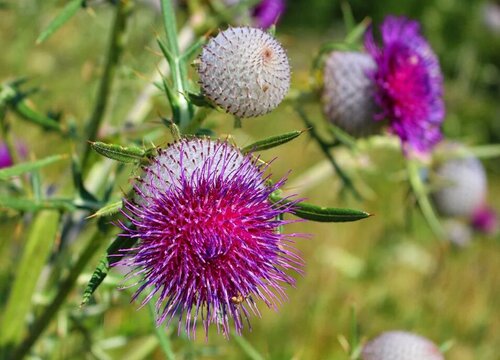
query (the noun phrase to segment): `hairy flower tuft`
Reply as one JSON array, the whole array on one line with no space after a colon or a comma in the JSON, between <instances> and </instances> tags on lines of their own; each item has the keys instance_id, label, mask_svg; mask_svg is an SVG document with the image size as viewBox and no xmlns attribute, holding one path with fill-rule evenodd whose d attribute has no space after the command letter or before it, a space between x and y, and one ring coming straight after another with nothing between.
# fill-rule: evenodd
<instances>
[{"instance_id":1,"label":"hairy flower tuft","mask_svg":"<svg viewBox=\"0 0 500 360\"><path fill-rule=\"evenodd\" d=\"M139 239L139 245L128 250L129 256L120 262L133 268L129 277L138 276L140 285L133 298L144 292L148 294L143 301L144 305L156 295L157 323L170 322L177 313L179 320L179 332L183 322L187 335L193 337L197 322L200 317L208 337L209 325L214 324L225 336L229 335L229 319L233 318L236 333L240 333L250 313L259 314L255 300L260 299L268 306L274 308L286 298L284 286L295 282L286 270L300 271L302 261L290 245L291 239L298 234L281 235L280 227L290 222L282 219L282 215L291 211L294 202L272 204L267 197L284 183L284 179L271 186L264 174L267 168L249 155L244 155L228 142L205 139L183 139L160 151L135 186L136 195L135 199L125 199L125 215L132 225L121 224L126 236Z\"/></svg>"},{"instance_id":2,"label":"hairy flower tuft","mask_svg":"<svg viewBox=\"0 0 500 360\"><path fill-rule=\"evenodd\" d=\"M438 59L427 41L421 34L418 22L409 20L403 17L395 17L389 16L381 26L382 46L378 47L374 40L372 28L367 31L365 38L365 47L375 60L378 68L370 74L376 85L376 93L375 100L380 110L375 119L388 119L391 129L401 140L405 153L427 154L441 139L441 124L444 118L445 110L443 99L443 81Z\"/></svg>"},{"instance_id":3,"label":"hairy flower tuft","mask_svg":"<svg viewBox=\"0 0 500 360\"><path fill-rule=\"evenodd\" d=\"M259 29L246 27L234 27L221 32L209 41L200 55L198 69L202 91L206 97L229 113L242 118L259 116L269 112L278 106L288 92L290 84L290 68L287 56L281 45L269 34Z\"/></svg>"},{"instance_id":4,"label":"hairy flower tuft","mask_svg":"<svg viewBox=\"0 0 500 360\"><path fill-rule=\"evenodd\" d=\"M362 359L367 360L444 360L443 356L436 345L429 340L416 334L400 331L390 331L383 333L365 345L362 352Z\"/></svg>"},{"instance_id":5,"label":"hairy flower tuft","mask_svg":"<svg viewBox=\"0 0 500 360\"><path fill-rule=\"evenodd\" d=\"M328 57L325 63L323 77L323 89L322 96L323 110L328 120L332 123L338 126L353 136L362 136L371 134L376 130L377 124L374 120L375 104L373 99L374 93L373 81L367 75L369 71L372 71L377 67L370 55L358 52L346 52L334 51Z\"/></svg>"}]
</instances>

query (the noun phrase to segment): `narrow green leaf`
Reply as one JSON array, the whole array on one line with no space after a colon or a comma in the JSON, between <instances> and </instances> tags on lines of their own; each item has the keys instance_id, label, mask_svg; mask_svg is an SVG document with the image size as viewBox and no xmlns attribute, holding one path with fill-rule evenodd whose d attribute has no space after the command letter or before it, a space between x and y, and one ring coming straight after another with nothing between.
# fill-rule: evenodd
<instances>
[{"instance_id":1,"label":"narrow green leaf","mask_svg":"<svg viewBox=\"0 0 500 360\"><path fill-rule=\"evenodd\" d=\"M21 163L10 167L6 168L0 170L0 180L6 180L11 177L18 176L30 171L41 168L48 165L66 158L66 155L55 155L43 159L30 162Z\"/></svg>"},{"instance_id":2,"label":"narrow green leaf","mask_svg":"<svg viewBox=\"0 0 500 360\"><path fill-rule=\"evenodd\" d=\"M215 108L215 106L202 94L197 94L189 92L187 94L187 100L188 100L193 104L199 107Z\"/></svg>"},{"instance_id":3,"label":"narrow green leaf","mask_svg":"<svg viewBox=\"0 0 500 360\"><path fill-rule=\"evenodd\" d=\"M60 216L59 212L55 211L41 211L35 218L31 226L24 250L15 272L16 276L6 306L1 327L0 337L2 345L14 344L20 340L26 325L26 318L31 309L32 301L38 279L53 246L57 233Z\"/></svg>"},{"instance_id":4,"label":"narrow green leaf","mask_svg":"<svg viewBox=\"0 0 500 360\"><path fill-rule=\"evenodd\" d=\"M107 249L107 254L101 258L88 283L84 291L82 298L81 306L84 306L90 299L93 294L107 276L110 266L121 259L124 254L120 252L120 250L129 248L137 242L137 238L123 237L118 236Z\"/></svg>"},{"instance_id":5,"label":"narrow green leaf","mask_svg":"<svg viewBox=\"0 0 500 360\"><path fill-rule=\"evenodd\" d=\"M61 132L63 131L61 124L55 120L47 116L36 111L29 106L23 99L22 101L13 101L11 105L16 114L17 114L26 120L31 122L42 127L43 129L56 131Z\"/></svg>"},{"instance_id":6,"label":"narrow green leaf","mask_svg":"<svg viewBox=\"0 0 500 360\"><path fill-rule=\"evenodd\" d=\"M205 36L201 37L194 43L182 54L181 59L183 61L189 61L200 48L207 42L207 38Z\"/></svg>"},{"instance_id":7,"label":"narrow green leaf","mask_svg":"<svg viewBox=\"0 0 500 360\"><path fill-rule=\"evenodd\" d=\"M175 60L175 58L171 51L165 46L159 38L157 38L157 42L165 58L169 64L172 64Z\"/></svg>"},{"instance_id":8,"label":"narrow green leaf","mask_svg":"<svg viewBox=\"0 0 500 360\"><path fill-rule=\"evenodd\" d=\"M345 39L345 42L350 45L354 44L360 40L366 31L367 28L370 23L371 20L368 18L364 18L362 21L351 30L349 32Z\"/></svg>"},{"instance_id":9,"label":"narrow green leaf","mask_svg":"<svg viewBox=\"0 0 500 360\"><path fill-rule=\"evenodd\" d=\"M256 360L263 360L266 358L258 352L245 338L239 335L235 335L234 337L235 341L239 346L244 353L249 359Z\"/></svg>"},{"instance_id":10,"label":"narrow green leaf","mask_svg":"<svg viewBox=\"0 0 500 360\"><path fill-rule=\"evenodd\" d=\"M350 4L345 0L342 0L340 4L345 27L346 28L346 32L349 33L355 28L355 21Z\"/></svg>"},{"instance_id":11,"label":"narrow green leaf","mask_svg":"<svg viewBox=\"0 0 500 360\"><path fill-rule=\"evenodd\" d=\"M76 210L76 207L73 203L71 199L46 199L44 200L26 199L0 196L0 208L5 208L12 209L20 211L36 211L46 209L62 210L71 212Z\"/></svg>"},{"instance_id":12,"label":"narrow green leaf","mask_svg":"<svg viewBox=\"0 0 500 360\"><path fill-rule=\"evenodd\" d=\"M115 214L120 211L123 205L122 200L120 200L106 205L90 216L90 218L97 217L104 217L109 216Z\"/></svg>"},{"instance_id":13,"label":"narrow green leaf","mask_svg":"<svg viewBox=\"0 0 500 360\"><path fill-rule=\"evenodd\" d=\"M301 135L305 131L293 131L287 133L271 137L258 141L243 148L241 150L243 154L270 149L286 143L296 138Z\"/></svg>"},{"instance_id":14,"label":"narrow green leaf","mask_svg":"<svg viewBox=\"0 0 500 360\"><path fill-rule=\"evenodd\" d=\"M337 208L323 207L303 202L301 202L294 205L292 212L296 216L308 220L318 222L348 222L362 220L373 215L363 211L343 208ZM269 199L274 203L289 203L289 201L280 197L275 194L272 194Z\"/></svg>"},{"instance_id":15,"label":"narrow green leaf","mask_svg":"<svg viewBox=\"0 0 500 360\"><path fill-rule=\"evenodd\" d=\"M103 143L104 142L91 142L91 147L98 153L106 157L120 162L127 163L134 163L139 162L144 159L145 155L145 150L141 148L135 146L131 146L125 147L120 145Z\"/></svg>"},{"instance_id":16,"label":"narrow green leaf","mask_svg":"<svg viewBox=\"0 0 500 360\"><path fill-rule=\"evenodd\" d=\"M37 44L39 44L46 40L61 27L70 19L75 15L82 6L85 0L73 0L68 2L61 12L54 18L43 32L39 36L36 41Z\"/></svg>"}]
</instances>

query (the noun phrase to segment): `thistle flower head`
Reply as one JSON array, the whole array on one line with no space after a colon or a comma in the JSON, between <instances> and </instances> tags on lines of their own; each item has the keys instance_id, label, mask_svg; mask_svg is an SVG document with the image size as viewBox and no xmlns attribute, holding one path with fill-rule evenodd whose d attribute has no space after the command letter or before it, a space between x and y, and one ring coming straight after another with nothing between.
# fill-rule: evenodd
<instances>
[{"instance_id":1,"label":"thistle flower head","mask_svg":"<svg viewBox=\"0 0 500 360\"><path fill-rule=\"evenodd\" d=\"M0 169L3 168L12 166L13 164L12 158L8 148L6 144L2 142L0 142Z\"/></svg>"},{"instance_id":2,"label":"thistle flower head","mask_svg":"<svg viewBox=\"0 0 500 360\"><path fill-rule=\"evenodd\" d=\"M436 168L436 173L440 188L433 193L432 197L439 213L444 216L471 218L474 212L485 203L487 191L487 177L482 163L471 155L467 157L451 159L444 162Z\"/></svg>"},{"instance_id":3,"label":"thistle flower head","mask_svg":"<svg viewBox=\"0 0 500 360\"><path fill-rule=\"evenodd\" d=\"M383 333L365 345L362 352L362 360L444 360L443 356L440 352L436 345L429 340L416 334L400 331L391 331Z\"/></svg>"},{"instance_id":4,"label":"thistle flower head","mask_svg":"<svg viewBox=\"0 0 500 360\"><path fill-rule=\"evenodd\" d=\"M135 185L136 199L126 199L124 213L132 225L121 224L126 236L140 239L138 244L121 263L133 268L128 277L138 276L140 285L133 298L144 292L149 294L144 298L143 305L156 296L157 322L170 322L177 313L179 319L179 332L183 323L188 336L193 335L200 316L207 335L209 325L216 324L219 331L228 337L231 317L237 333L242 331L244 319L248 320L250 313L259 314L255 300L260 299L268 306L274 308L285 298L284 285L294 284L294 279L284 271L291 270L300 271L301 261L290 246L290 238L297 234L282 235L278 228L290 221L282 220L282 215L290 211L294 204L286 203L273 204L267 199L285 180L270 186L264 174L266 167L250 156L243 155L239 150L228 143L206 139L183 139L162 150L146 169L140 181Z\"/></svg>"},{"instance_id":5,"label":"thistle flower head","mask_svg":"<svg viewBox=\"0 0 500 360\"><path fill-rule=\"evenodd\" d=\"M376 94L375 99L380 111L375 119L388 119L391 130L401 139L405 153L427 154L441 138L441 132L440 127L445 115L445 110L443 100L443 81L438 59L425 38L421 35L419 23L402 17L388 17L381 26L382 46L376 46L371 27L366 34L365 41L365 47L375 60L378 68L370 74L376 86Z\"/></svg>"},{"instance_id":6,"label":"thistle flower head","mask_svg":"<svg viewBox=\"0 0 500 360\"><path fill-rule=\"evenodd\" d=\"M322 96L323 110L328 120L354 136L361 136L371 134L376 130L377 124L373 119L375 110L373 81L368 76L369 71L373 71L376 66L373 60L369 55L358 52L346 52L334 51L328 57L325 63L323 74L323 87Z\"/></svg>"},{"instance_id":7,"label":"thistle flower head","mask_svg":"<svg viewBox=\"0 0 500 360\"><path fill-rule=\"evenodd\" d=\"M473 213L471 219L471 224L474 229L479 232L486 234L494 234L498 232L499 228L498 216L495 210L488 206L483 204L476 209Z\"/></svg>"},{"instance_id":8,"label":"thistle flower head","mask_svg":"<svg viewBox=\"0 0 500 360\"><path fill-rule=\"evenodd\" d=\"M290 84L290 68L287 56L281 45L269 34L259 29L244 27L236 27L220 32L216 37L212 38L204 48L200 56L198 69L202 91L206 97L229 113L239 117L253 117L265 114L276 108L283 99L288 91Z\"/></svg>"},{"instance_id":9,"label":"thistle flower head","mask_svg":"<svg viewBox=\"0 0 500 360\"><path fill-rule=\"evenodd\" d=\"M253 17L255 22L258 27L266 29L270 27L276 23L285 9L285 0L263 0L256 5L252 12Z\"/></svg>"}]
</instances>

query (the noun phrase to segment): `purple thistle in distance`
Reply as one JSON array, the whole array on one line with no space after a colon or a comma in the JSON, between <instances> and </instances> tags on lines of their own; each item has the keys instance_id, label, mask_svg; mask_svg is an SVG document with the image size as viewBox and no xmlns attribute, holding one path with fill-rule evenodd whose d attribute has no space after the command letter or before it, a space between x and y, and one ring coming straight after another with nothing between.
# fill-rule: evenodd
<instances>
[{"instance_id":1,"label":"purple thistle in distance","mask_svg":"<svg viewBox=\"0 0 500 360\"><path fill-rule=\"evenodd\" d=\"M486 205L482 205L475 210L472 215L471 222L472 227L477 231L482 233L491 235L497 233L499 228L498 216L495 210L490 207Z\"/></svg>"},{"instance_id":2,"label":"purple thistle in distance","mask_svg":"<svg viewBox=\"0 0 500 360\"><path fill-rule=\"evenodd\" d=\"M208 139L183 139L162 150L145 169L144 174L135 186L136 198L124 200L125 208L123 212L132 225L121 224L126 236L139 239L138 245L128 251L128 256L118 263L134 268L127 278L138 276L140 285L132 299L136 298L142 293L148 293L142 303L144 305L156 295L157 323L169 322L177 315L179 319L178 328L179 333L183 325L188 336L194 336L197 322L200 316L207 336L210 324L214 324L227 338L232 317L237 334L241 332L251 313L259 315L255 300L260 299L269 307L274 308L286 298L284 285L293 285L295 281L286 271L291 270L299 272L303 262L290 245L291 239L298 234L281 234L278 228L292 221L282 219L281 215L291 212L294 202L270 203L268 196L284 184L284 178L272 186L268 184L269 177L263 176L267 168L250 155L245 155L226 141L216 141Z\"/></svg>"},{"instance_id":3,"label":"purple thistle in distance","mask_svg":"<svg viewBox=\"0 0 500 360\"><path fill-rule=\"evenodd\" d=\"M372 27L368 30L365 36L365 48L373 56L378 68L370 74L376 86L375 102L381 110L376 116L376 120L388 119L391 131L401 139L405 154L414 153L418 155L428 154L441 139L441 125L445 115L445 108L443 100L443 80L438 59L425 38L421 35L419 23L402 17L388 16L381 26L382 44L379 48L375 42Z\"/></svg>"},{"instance_id":4,"label":"purple thistle in distance","mask_svg":"<svg viewBox=\"0 0 500 360\"><path fill-rule=\"evenodd\" d=\"M9 167L13 165L13 162L12 157L7 146L4 142L0 142L0 169L3 168Z\"/></svg>"},{"instance_id":5,"label":"purple thistle in distance","mask_svg":"<svg viewBox=\"0 0 500 360\"><path fill-rule=\"evenodd\" d=\"M277 23L280 17L285 9L285 0L263 0L253 8L252 15L256 26L262 28L266 29Z\"/></svg>"},{"instance_id":6,"label":"purple thistle in distance","mask_svg":"<svg viewBox=\"0 0 500 360\"><path fill-rule=\"evenodd\" d=\"M444 357L436 345L429 340L421 336L409 332L399 331L389 331L383 333L363 346L362 355L362 360L444 360Z\"/></svg>"}]
</instances>

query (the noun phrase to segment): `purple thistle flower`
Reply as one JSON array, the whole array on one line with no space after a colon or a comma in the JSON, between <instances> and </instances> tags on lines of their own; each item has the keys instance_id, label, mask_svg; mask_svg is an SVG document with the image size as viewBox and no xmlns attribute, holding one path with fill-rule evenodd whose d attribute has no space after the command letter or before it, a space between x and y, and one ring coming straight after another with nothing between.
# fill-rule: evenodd
<instances>
[{"instance_id":1,"label":"purple thistle flower","mask_svg":"<svg viewBox=\"0 0 500 360\"><path fill-rule=\"evenodd\" d=\"M3 168L9 167L13 165L13 162L12 157L6 144L2 142L0 142L0 169Z\"/></svg>"},{"instance_id":2,"label":"purple thistle flower","mask_svg":"<svg viewBox=\"0 0 500 360\"><path fill-rule=\"evenodd\" d=\"M277 22L285 9L285 0L262 0L259 4L255 6L252 12L252 16L255 22L255 26L266 29L277 23Z\"/></svg>"},{"instance_id":3,"label":"purple thistle flower","mask_svg":"<svg viewBox=\"0 0 500 360\"><path fill-rule=\"evenodd\" d=\"M381 26L382 47L376 45L373 35L373 28L369 29L365 36L365 47L372 56L377 64L377 69L369 74L373 79L376 85L375 100L381 111L376 115L375 120L388 119L392 131L401 139L405 154L414 153L422 155L427 154L442 138L440 127L445 115L445 109L443 99L443 80L438 60L427 41L421 34L418 22L401 17L388 16Z\"/></svg>"},{"instance_id":4,"label":"purple thistle flower","mask_svg":"<svg viewBox=\"0 0 500 360\"><path fill-rule=\"evenodd\" d=\"M183 139L160 151L135 186L136 199L124 199L125 214L132 226L121 224L126 236L139 239L138 243L119 264L133 267L127 278L139 276L139 286L132 299L144 292L149 292L141 304L144 305L156 295L157 323L170 322L177 313L179 318L178 331L181 331L183 320L186 333L193 336L200 315L207 337L209 325L215 323L225 336L229 335L229 317L233 318L236 332L240 333L251 312L260 315L254 299L260 298L267 306L274 308L286 298L284 284L294 285L295 280L284 271L293 270L299 272L303 262L290 245L291 239L299 234L281 234L278 228L293 221L281 219L283 214L291 212L293 202L272 204L268 199L269 195L283 185L285 178L273 185L268 184L269 177L264 176L267 167L251 156L245 155L227 142L204 139Z\"/></svg>"},{"instance_id":5,"label":"purple thistle flower","mask_svg":"<svg viewBox=\"0 0 500 360\"><path fill-rule=\"evenodd\" d=\"M491 208L486 205L482 205L474 211L472 215L471 222L472 227L476 230L485 234L494 234L498 231L499 225L498 221L498 217L494 209Z\"/></svg>"}]
</instances>

